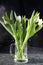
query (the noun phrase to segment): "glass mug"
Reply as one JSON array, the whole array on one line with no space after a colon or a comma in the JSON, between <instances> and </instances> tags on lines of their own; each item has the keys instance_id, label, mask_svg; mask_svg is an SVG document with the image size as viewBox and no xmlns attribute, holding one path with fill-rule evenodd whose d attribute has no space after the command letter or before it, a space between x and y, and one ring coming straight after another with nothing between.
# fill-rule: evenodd
<instances>
[{"instance_id":1,"label":"glass mug","mask_svg":"<svg viewBox=\"0 0 43 65\"><path fill-rule=\"evenodd\" d=\"M18 51L16 47L16 44L14 43L13 42L10 46L10 53L13 58L14 58L14 62L17 63L27 63L28 61L27 48L27 44L26 46L22 52L21 53L19 52Z\"/></svg>"}]
</instances>

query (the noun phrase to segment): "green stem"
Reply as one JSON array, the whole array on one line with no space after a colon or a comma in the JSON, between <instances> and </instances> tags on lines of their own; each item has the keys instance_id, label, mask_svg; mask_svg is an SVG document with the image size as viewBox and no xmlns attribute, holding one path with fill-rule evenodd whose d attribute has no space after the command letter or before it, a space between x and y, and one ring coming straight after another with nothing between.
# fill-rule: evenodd
<instances>
[{"instance_id":1,"label":"green stem","mask_svg":"<svg viewBox=\"0 0 43 65\"><path fill-rule=\"evenodd\" d=\"M22 52L23 50L26 45L29 38L29 34L27 33L25 38L21 49L22 49Z\"/></svg>"},{"instance_id":2,"label":"green stem","mask_svg":"<svg viewBox=\"0 0 43 65\"><path fill-rule=\"evenodd\" d=\"M16 55L16 59L19 60L24 60L25 58L25 57L23 53L23 51L19 51Z\"/></svg>"}]
</instances>

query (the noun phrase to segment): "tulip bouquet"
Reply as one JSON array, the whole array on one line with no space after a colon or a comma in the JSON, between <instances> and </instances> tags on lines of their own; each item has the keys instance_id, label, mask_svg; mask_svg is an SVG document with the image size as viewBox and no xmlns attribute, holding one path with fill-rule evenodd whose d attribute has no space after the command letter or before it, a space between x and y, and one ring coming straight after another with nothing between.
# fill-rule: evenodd
<instances>
[{"instance_id":1,"label":"tulip bouquet","mask_svg":"<svg viewBox=\"0 0 43 65\"><path fill-rule=\"evenodd\" d=\"M24 53L23 55L23 51L26 45L28 40L40 30L42 29L43 25L43 20L41 19L40 19L39 15L41 14L37 12L36 11L36 14L34 10L30 18L29 19L25 17L27 16L19 16L21 15L17 16L16 13L11 10L10 15L9 17L7 13L7 11L3 17L2 16L3 21L0 21L0 22L5 29L11 34L15 41L17 50L18 51L16 55L16 59L20 58L20 59L24 60L25 58ZM15 18L14 19L14 17L15 17Z\"/></svg>"}]
</instances>

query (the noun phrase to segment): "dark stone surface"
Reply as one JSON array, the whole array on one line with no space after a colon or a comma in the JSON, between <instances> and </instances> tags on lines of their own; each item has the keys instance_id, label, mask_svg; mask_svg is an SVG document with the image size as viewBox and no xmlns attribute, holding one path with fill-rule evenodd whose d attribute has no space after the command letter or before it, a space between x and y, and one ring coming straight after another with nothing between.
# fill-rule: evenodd
<instances>
[{"instance_id":1,"label":"dark stone surface","mask_svg":"<svg viewBox=\"0 0 43 65\"><path fill-rule=\"evenodd\" d=\"M43 49L41 48L33 47L29 47L28 52L28 56L29 62L23 65L43 65ZM7 54L1 54L0 52L0 65L22 65L24 64L20 64L14 63L14 59L13 61L14 58L9 54L11 53Z\"/></svg>"}]
</instances>

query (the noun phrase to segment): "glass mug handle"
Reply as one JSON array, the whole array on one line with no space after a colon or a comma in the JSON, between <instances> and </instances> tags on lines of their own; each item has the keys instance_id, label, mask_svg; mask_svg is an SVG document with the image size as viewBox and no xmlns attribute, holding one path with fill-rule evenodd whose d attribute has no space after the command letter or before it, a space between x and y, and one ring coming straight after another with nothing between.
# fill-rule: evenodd
<instances>
[{"instance_id":1,"label":"glass mug handle","mask_svg":"<svg viewBox=\"0 0 43 65\"><path fill-rule=\"evenodd\" d=\"M15 44L13 42L10 46L10 54L13 58L14 57L15 49Z\"/></svg>"}]
</instances>

